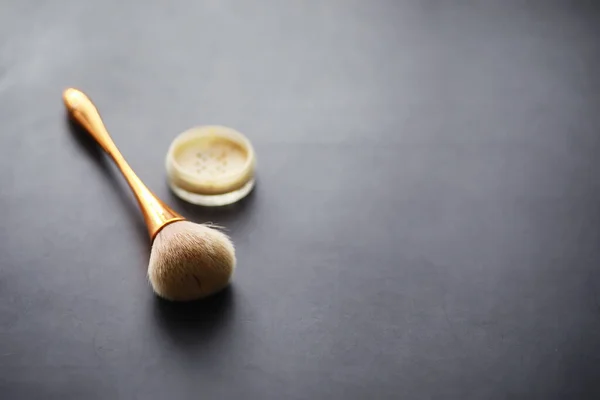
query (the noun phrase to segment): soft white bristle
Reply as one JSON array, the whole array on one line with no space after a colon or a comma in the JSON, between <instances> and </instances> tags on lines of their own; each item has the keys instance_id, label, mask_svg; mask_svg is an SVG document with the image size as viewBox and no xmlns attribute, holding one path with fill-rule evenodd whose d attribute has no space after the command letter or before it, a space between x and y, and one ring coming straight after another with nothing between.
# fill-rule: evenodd
<instances>
[{"instance_id":1,"label":"soft white bristle","mask_svg":"<svg viewBox=\"0 0 600 400\"><path fill-rule=\"evenodd\" d=\"M235 251L233 245L227 236L221 232L207 226L186 221L179 221L166 226L158 233L153 242L148 271L149 279L156 294L166 299L174 301L188 301L202 298L218 292L227 286L234 271L236 262Z\"/></svg>"}]
</instances>

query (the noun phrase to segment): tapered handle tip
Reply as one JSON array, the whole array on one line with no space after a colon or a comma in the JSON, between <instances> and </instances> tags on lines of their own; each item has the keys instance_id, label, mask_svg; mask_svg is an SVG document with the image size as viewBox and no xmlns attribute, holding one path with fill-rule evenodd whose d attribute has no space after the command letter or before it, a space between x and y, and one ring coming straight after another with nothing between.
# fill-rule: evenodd
<instances>
[{"instance_id":1,"label":"tapered handle tip","mask_svg":"<svg viewBox=\"0 0 600 400\"><path fill-rule=\"evenodd\" d=\"M68 88L63 91L63 100L66 107L69 112L74 111L82 101L86 101L87 97L84 93L77 89L73 88Z\"/></svg>"}]
</instances>

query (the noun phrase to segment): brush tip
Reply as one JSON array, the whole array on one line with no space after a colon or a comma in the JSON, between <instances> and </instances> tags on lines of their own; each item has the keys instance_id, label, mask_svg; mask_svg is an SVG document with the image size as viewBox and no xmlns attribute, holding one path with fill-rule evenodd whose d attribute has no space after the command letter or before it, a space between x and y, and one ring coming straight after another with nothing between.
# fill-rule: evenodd
<instances>
[{"instance_id":1,"label":"brush tip","mask_svg":"<svg viewBox=\"0 0 600 400\"><path fill-rule=\"evenodd\" d=\"M180 221L168 225L159 232L153 242L148 271L149 279L155 293L162 298L173 301L190 301L200 299L216 293L225 288L229 283L236 265L236 260L234 247L229 238L221 232L208 226L187 221Z\"/></svg>"}]
</instances>

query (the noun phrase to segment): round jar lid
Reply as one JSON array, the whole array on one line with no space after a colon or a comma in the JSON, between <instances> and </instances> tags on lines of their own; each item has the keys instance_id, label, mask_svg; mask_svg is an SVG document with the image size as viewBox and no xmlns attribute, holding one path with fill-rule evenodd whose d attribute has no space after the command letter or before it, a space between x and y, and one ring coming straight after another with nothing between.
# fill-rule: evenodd
<instances>
[{"instance_id":1,"label":"round jar lid","mask_svg":"<svg viewBox=\"0 0 600 400\"><path fill-rule=\"evenodd\" d=\"M233 129L222 126L201 126L189 129L177 136L171 144L166 157L166 168L170 186L177 195L187 201L198 204L207 205L222 205L231 203L240 199L250 192L254 184L255 160L254 150L249 140L241 133Z\"/></svg>"}]
</instances>

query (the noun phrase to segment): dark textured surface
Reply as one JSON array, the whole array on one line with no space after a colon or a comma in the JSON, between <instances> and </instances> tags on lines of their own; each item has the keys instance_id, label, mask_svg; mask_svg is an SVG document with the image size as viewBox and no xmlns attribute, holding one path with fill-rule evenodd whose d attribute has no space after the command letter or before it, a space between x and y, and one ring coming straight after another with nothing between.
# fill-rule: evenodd
<instances>
[{"instance_id":1,"label":"dark textured surface","mask_svg":"<svg viewBox=\"0 0 600 400\"><path fill-rule=\"evenodd\" d=\"M158 2L1 1L0 7L0 399L17 399L591 399L600 398L600 156L600 8L593 0L499 1L182 1ZM78 86L93 98L120 148L138 174L161 197L192 220L224 223L238 247L239 265L232 289L202 305L173 306L155 299L145 278L149 247L139 211L118 172L90 142L68 127L60 93L66 86ZM251 137L259 158L259 184L252 196L236 206L209 211L178 202L167 190L163 162L168 145L177 133L193 125L211 123L233 126Z\"/></svg>"}]
</instances>

